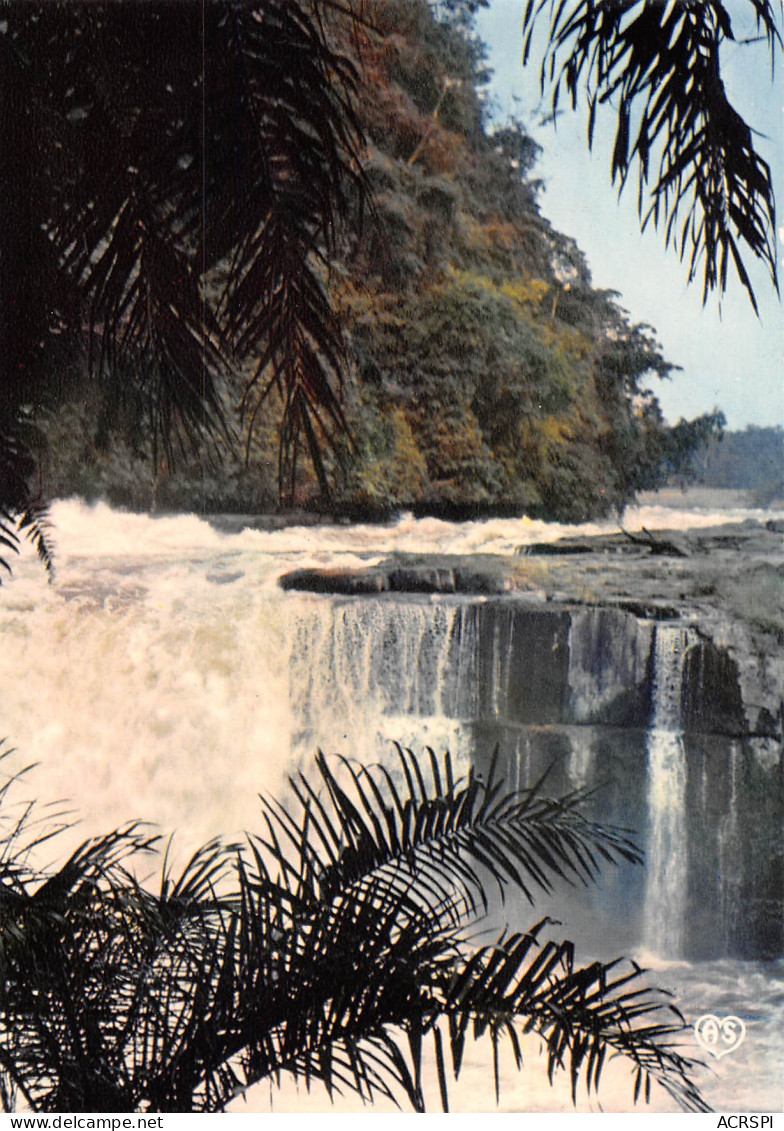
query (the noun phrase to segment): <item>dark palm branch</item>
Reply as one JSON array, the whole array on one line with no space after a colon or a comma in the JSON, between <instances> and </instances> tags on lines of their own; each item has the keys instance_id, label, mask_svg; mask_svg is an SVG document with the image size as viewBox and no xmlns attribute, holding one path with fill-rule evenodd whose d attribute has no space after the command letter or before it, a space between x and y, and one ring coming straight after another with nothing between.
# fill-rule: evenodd
<instances>
[{"instance_id":1,"label":"dark palm branch","mask_svg":"<svg viewBox=\"0 0 784 1131\"><path fill-rule=\"evenodd\" d=\"M346 431L338 394L343 375L345 352L341 328L325 293L324 276L350 209L359 207L367 191L360 164L361 127L354 107L358 77L352 62L331 47L320 15L293 4L268 4L256 18L235 22L232 48L238 60L243 104L247 105L249 149L243 149L240 204L251 217L238 241L235 227L225 245L232 255L232 266L221 309L239 357L253 359L254 372L242 404L251 426L271 391L277 387L285 407L280 449L280 490L293 487L297 452L305 441L323 491L329 491L322 457L323 443ZM221 211L228 213L237 207L233 187Z\"/></svg>"},{"instance_id":2,"label":"dark palm branch","mask_svg":"<svg viewBox=\"0 0 784 1131\"><path fill-rule=\"evenodd\" d=\"M351 1042L353 1064L364 1064L364 1051L386 1035L400 1058L405 1054L389 1033L390 1024L406 1034L408 1069L393 1076L415 1109L424 1109L421 1078L424 1037L433 1038L443 1103L447 1103L444 1048L439 1022L446 1020L452 1071L459 1076L467 1033L507 1039L519 1058L519 1032L535 1031L545 1043L550 1080L558 1068L569 1071L575 1096L580 1073L588 1090L597 1088L606 1056L618 1053L631 1057L637 1094L657 1080L686 1109L705 1107L689 1076L695 1065L676 1048L684 1020L640 981L637 967L620 973L618 962L576 968L572 943L538 942L546 921L525 935L506 936L478 951L466 944L462 931L487 909L487 882L522 890L532 901L531 889L550 891L556 880L588 882L596 877L600 860L640 862L640 855L622 831L590 823L578 813L579 793L555 802L540 796L539 787L511 794L491 771L484 784L473 775L456 782L449 755L440 760L430 751L427 777L416 757L398 747L399 780L384 768L357 769L341 759L342 775L336 775L322 754L317 761L320 789L302 775L291 783L300 808L297 816L274 802L265 803L268 836L254 840L257 870L244 884L253 912L245 914L248 922L262 922L262 908L275 907L276 940L263 975L265 1016L276 1023L262 1046L247 1048L243 1069L247 1083L284 1070L324 1081L329 1089L347 1088L372 1095L375 1076L352 1074L346 1061L316 1060L302 1051L304 1025L306 1046ZM299 1002L292 1019L287 1003Z\"/></svg>"},{"instance_id":3,"label":"dark palm branch","mask_svg":"<svg viewBox=\"0 0 784 1131\"><path fill-rule=\"evenodd\" d=\"M449 756L440 761L432 750L427 750L429 775L424 775L418 759L398 746L398 775L383 767L355 767L341 758L344 779L341 784L322 753L316 759L324 794L318 794L304 775L290 783L302 813L297 820L277 801L263 801L269 835L262 844L273 851L285 884L293 865L282 866L282 851L288 843L294 847L298 897L318 901L349 886L384 876L392 887L420 892L424 901L455 894L457 884L468 915L488 907L487 876L497 883L501 896L510 883L534 904L533 890L551 893L554 881L589 883L597 878L600 862L641 862L641 854L622 831L587 821L578 810L585 796L579 792L555 801L541 795L541 781L525 791L510 793L498 777L495 757L484 782L471 769L466 779L456 781Z\"/></svg>"},{"instance_id":4,"label":"dark palm branch","mask_svg":"<svg viewBox=\"0 0 784 1131\"><path fill-rule=\"evenodd\" d=\"M643 225L663 226L666 245L673 245L687 262L690 282L702 264L704 302L712 290L725 291L730 263L757 310L756 298L744 259L745 250L764 263L777 290L775 199L770 168L757 151L752 130L729 101L722 76L720 55L724 44L735 41L730 15L721 0L678 0L670 4L651 0L527 0L524 19L526 61L531 53L534 31L545 11L550 11L549 40L541 66L541 87L552 86L554 110L564 86L574 107L585 92L589 113L589 146L592 142L597 109L610 103L617 115L611 179L623 190L635 163L638 175L638 206ZM758 31L768 42L772 61L782 42L774 5L768 0L747 0Z\"/></svg>"},{"instance_id":5,"label":"dark palm branch","mask_svg":"<svg viewBox=\"0 0 784 1131\"><path fill-rule=\"evenodd\" d=\"M19 554L22 536L26 537L33 545L49 576L53 573L53 552L47 505L34 491L31 486L35 479L35 465L33 453L39 448L41 440L34 426L17 413L6 424L0 419L0 565L10 573L11 569L7 559L8 553Z\"/></svg>"},{"instance_id":6,"label":"dark palm branch","mask_svg":"<svg viewBox=\"0 0 784 1131\"><path fill-rule=\"evenodd\" d=\"M707 1110L690 1077L697 1063L679 1051L684 1031L683 1019L675 1007L663 1008L663 999L640 982L641 969L632 963L630 969L620 962L596 962L581 968L575 965L573 943L538 943L544 921L524 934L513 934L475 953L444 990L449 1028L449 1043L455 1075L459 1074L466 1037L472 1025L474 1038L487 1032L493 1039L496 1091L498 1095L498 1048L501 1037L508 1039L520 1067L518 1031L535 1032L542 1038L550 1082L558 1070L568 1071L574 1102L581 1078L587 1093L598 1090L605 1060L619 1054L629 1058L633 1070L635 1103L644 1088L646 1102L654 1080L686 1110Z\"/></svg>"},{"instance_id":7,"label":"dark palm branch","mask_svg":"<svg viewBox=\"0 0 784 1131\"><path fill-rule=\"evenodd\" d=\"M233 0L181 5L159 0L141 5L54 1L39 6L22 1L4 6L0 51L0 77L5 105L0 177L4 206L0 224L2 326L0 345L6 420L15 420L22 405L39 400L48 376L41 352L54 331L84 345L96 376L121 368L146 404L152 442L170 464L185 446L203 452L217 432L229 430L220 389L227 372L241 364L254 370L243 402L250 430L271 388L282 397L281 488L294 474L296 452L304 443L327 490L322 448L346 427L338 400L347 349L328 300L325 275L349 210L361 208L366 186L358 164L361 133L352 102L357 89L355 68L332 44L329 21L352 21L351 7L320 0L267 0L259 6ZM19 503L2 492L0 506L15 513Z\"/></svg>"},{"instance_id":8,"label":"dark palm branch","mask_svg":"<svg viewBox=\"0 0 784 1131\"><path fill-rule=\"evenodd\" d=\"M459 1076L467 1037L489 1035L495 1048L505 1039L521 1065L520 1034L536 1032L545 1046L548 1073L569 1072L575 1096L580 1079L589 1091L598 1087L605 1058L622 1053L633 1067L635 1100L657 1081L687 1109L705 1107L691 1079L694 1066L676 1047L685 1024L640 978L638 968L598 963L580 969L571 944L543 940L548 921L478 949L465 935L487 908L486 884L548 890L557 880L590 881L600 860L640 859L623 832L589 823L576 810L577 797L547 802L536 790L508 791L496 777L455 779L451 759L430 754L428 774L413 754L399 750L399 772L359 769L318 756L316 780L298 776L291 810L265 801L266 832L243 847L211 843L196 853L177 878L167 864L158 891L138 881L131 869L134 856L155 846L144 830L133 825L79 847L64 865L46 874L15 865L21 843L13 821L4 828L0 933L3 986L0 1068L30 1107L40 1110L220 1110L239 1091L261 1080L291 1075L324 1084L331 1095L350 1090L368 1101L382 1095L424 1110L423 1049L432 1041L443 1104L448 1104L447 1069Z\"/></svg>"}]
</instances>

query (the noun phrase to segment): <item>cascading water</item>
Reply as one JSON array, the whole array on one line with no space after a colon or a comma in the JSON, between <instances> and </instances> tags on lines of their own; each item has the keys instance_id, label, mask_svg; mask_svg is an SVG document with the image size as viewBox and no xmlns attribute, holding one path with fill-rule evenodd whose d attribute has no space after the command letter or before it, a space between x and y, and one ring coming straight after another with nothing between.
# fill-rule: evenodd
<instances>
[{"instance_id":1,"label":"cascading water","mask_svg":"<svg viewBox=\"0 0 784 1131\"><path fill-rule=\"evenodd\" d=\"M719 825L718 836L718 849L721 886L720 891L720 909L724 950L729 951L732 946L743 904L743 851L739 788L739 779L741 768L741 751L737 742L732 742L729 753L729 796L727 810Z\"/></svg>"},{"instance_id":2,"label":"cascading water","mask_svg":"<svg viewBox=\"0 0 784 1131\"><path fill-rule=\"evenodd\" d=\"M478 712L475 625L469 605L428 600L342 601L319 598L302 601L294 619L289 665L290 700L297 727L292 751L295 758L309 755L317 744L363 760L382 758L389 753L391 741L448 748L458 757L464 744L458 721Z\"/></svg>"},{"instance_id":3,"label":"cascading water","mask_svg":"<svg viewBox=\"0 0 784 1131\"><path fill-rule=\"evenodd\" d=\"M135 817L156 821L187 852L211 835L259 830L257 791L285 796L285 774L309 761L317 747L371 760L388 756L392 738L421 749L427 743L479 766L498 743L507 780L522 789L552 767L545 789L556 795L586 786L595 819L626 826L647 849L647 867L604 868L599 883L575 895L559 886L552 908L509 899L503 910L514 930L551 911L561 937L573 937L583 956L634 952L644 928L648 950L690 959L664 969L661 983L677 989L684 1014L755 1011L753 1085L740 1055L722 1059L711 1104L720 1110L780 1109L782 1049L782 978L775 864L782 810L779 761L764 762L721 735L681 735L680 706L684 659L696 637L668 625L654 626L619 608L572 606L520 598L396 597L351 599L283 592L276 583L281 574L304 567L358 568L392 552L508 555L522 542L552 539L568 531L525 520L456 524L406 518L393 527L333 527L222 533L191 515L156 519L63 502L52 511L57 534L57 582L50 587L33 557L16 564L13 581L0 592L2 732L20 752L3 770L39 762L27 788L44 802L66 797L83 820L71 843ZM558 1109L553 1091L515 1093L522 1077L510 1072L502 1087L514 1111ZM487 1104L487 1068L466 1066L467 1104ZM604 1090L606 1110L629 1110L626 1078L616 1100ZM692 940L701 931L714 947L696 961ZM647 735L651 652L655 677L652 729ZM630 516L629 525L662 525L655 514ZM686 907L687 871L698 898ZM727 924L743 918L743 938ZM689 778L685 773L684 740L689 748ZM572 1109L567 1087L562 1110Z\"/></svg>"},{"instance_id":4,"label":"cascading water","mask_svg":"<svg viewBox=\"0 0 784 1131\"><path fill-rule=\"evenodd\" d=\"M588 728L585 728L588 732L581 736L581 740L572 744L568 762L568 775L573 789L583 790L590 786L593 777L596 770L596 753L594 737Z\"/></svg>"},{"instance_id":5,"label":"cascading water","mask_svg":"<svg viewBox=\"0 0 784 1131\"><path fill-rule=\"evenodd\" d=\"M653 716L648 738L647 764L647 800L649 819L644 912L644 940L647 947L662 957L676 958L682 955L687 908L688 854L686 819L686 764L681 722L681 695L684 656L688 645L688 632L681 627L657 625L654 641Z\"/></svg>"}]
</instances>

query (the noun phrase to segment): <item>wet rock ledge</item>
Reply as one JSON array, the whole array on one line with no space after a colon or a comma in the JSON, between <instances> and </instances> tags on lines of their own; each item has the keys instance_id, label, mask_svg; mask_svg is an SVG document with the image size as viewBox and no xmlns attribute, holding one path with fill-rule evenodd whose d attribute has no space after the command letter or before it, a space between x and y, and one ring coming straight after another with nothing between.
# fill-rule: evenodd
<instances>
[{"instance_id":1,"label":"wet rock ledge","mask_svg":"<svg viewBox=\"0 0 784 1131\"><path fill-rule=\"evenodd\" d=\"M618 533L521 547L516 556L391 555L383 561L360 570L306 569L287 574L279 580L283 589L361 598L401 595L449 595L526 603L555 610L569 606L617 609L643 620L683 621L722 653L716 663L730 665L741 690L746 719L746 734L780 742L784 717L784 534L780 521L719 526L703 530Z\"/></svg>"}]
</instances>

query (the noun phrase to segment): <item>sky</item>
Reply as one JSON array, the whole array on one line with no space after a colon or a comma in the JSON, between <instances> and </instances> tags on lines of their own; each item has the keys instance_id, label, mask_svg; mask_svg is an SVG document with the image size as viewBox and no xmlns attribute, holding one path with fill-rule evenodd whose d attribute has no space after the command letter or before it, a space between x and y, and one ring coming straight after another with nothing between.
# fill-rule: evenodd
<instances>
[{"instance_id":1,"label":"sky","mask_svg":"<svg viewBox=\"0 0 784 1131\"><path fill-rule=\"evenodd\" d=\"M490 0L489 8L478 12L477 32L488 48L487 62L493 74L489 89L494 119L502 121L512 114L521 119L543 150L534 174L546 182L540 200L542 213L555 228L576 239L591 268L594 285L620 292L619 302L634 321L654 326L665 357L683 368L668 380L650 382L670 423L721 408L732 430L754 425L784 425L784 309L764 271L750 272L761 314L758 319L741 284L732 277L721 306L714 295L703 308L701 275L689 286L686 267L672 248L665 250L662 231L639 232L636 202L636 181L631 180L620 201L609 179L615 116L610 109L605 128L598 119L592 154L587 147L587 115L580 109L573 113L565 99L556 126L539 124L550 103L539 90L538 58L522 68L522 17L525 0ZM734 44L727 48L724 73L731 101L760 135L757 147L773 169L778 208L780 270L784 279L784 53L779 52L775 77L772 83L767 48ZM729 4L737 40L756 34L748 0L734 0Z\"/></svg>"}]
</instances>

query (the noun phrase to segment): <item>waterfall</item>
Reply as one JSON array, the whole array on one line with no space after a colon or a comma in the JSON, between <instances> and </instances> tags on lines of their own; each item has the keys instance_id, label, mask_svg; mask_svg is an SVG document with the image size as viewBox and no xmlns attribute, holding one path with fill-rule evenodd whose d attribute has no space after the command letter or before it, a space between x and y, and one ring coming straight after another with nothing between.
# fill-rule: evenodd
<instances>
[{"instance_id":1,"label":"waterfall","mask_svg":"<svg viewBox=\"0 0 784 1131\"><path fill-rule=\"evenodd\" d=\"M635 716L638 705L640 712L644 711L644 689L646 684L648 660L652 644L653 627L651 623L640 621L619 609L585 607L571 610L568 638L568 686L573 721L579 724L595 722L628 725Z\"/></svg>"},{"instance_id":2,"label":"waterfall","mask_svg":"<svg viewBox=\"0 0 784 1131\"><path fill-rule=\"evenodd\" d=\"M340 527L221 532L192 516L149 518L71 502L53 507L58 543L56 583L49 585L33 553L22 556L0 594L2 733L19 753L6 763L7 772L37 762L26 796L48 802L63 798L83 820L60 851L66 854L80 839L137 817L176 831L183 855L211 836L259 829L258 791L285 797L289 772L310 767L317 748L368 761L390 759L392 741L451 751L462 773L470 763L481 773L498 746L499 770L520 788L551 770L544 789L556 794L584 785L594 790L590 812L597 820L643 831L648 868L606 869L577 909L594 908L598 951L644 943L664 954L775 957L781 954L780 837L784 805L778 751L701 729L720 717L713 685L707 645L681 628L638 620L624 609L544 603L521 594L507 597L407 594L358 599L282 591L276 581L283 573L302 568L357 569L391 552L509 552L522 536L519 522L468 523L459 529L429 520L405 520L393 527ZM682 666L693 645L707 652L689 665L689 691L681 720ZM690 734L688 813L681 728ZM686 864L693 901L686 907ZM520 927L531 925L522 907Z\"/></svg>"},{"instance_id":3,"label":"waterfall","mask_svg":"<svg viewBox=\"0 0 784 1131\"><path fill-rule=\"evenodd\" d=\"M572 740L568 762L568 775L572 789L585 789L591 784L595 770L596 757L595 738L592 729L586 727L578 738Z\"/></svg>"},{"instance_id":4,"label":"waterfall","mask_svg":"<svg viewBox=\"0 0 784 1131\"><path fill-rule=\"evenodd\" d=\"M681 723L681 695L683 664L689 633L681 627L658 625L654 633L653 714L647 749L647 806L649 818L649 836L646 857L646 887L644 907L644 939L646 946L661 956L672 958L680 957L683 951L687 903L688 857L685 802L686 798L686 766Z\"/></svg>"}]
</instances>

